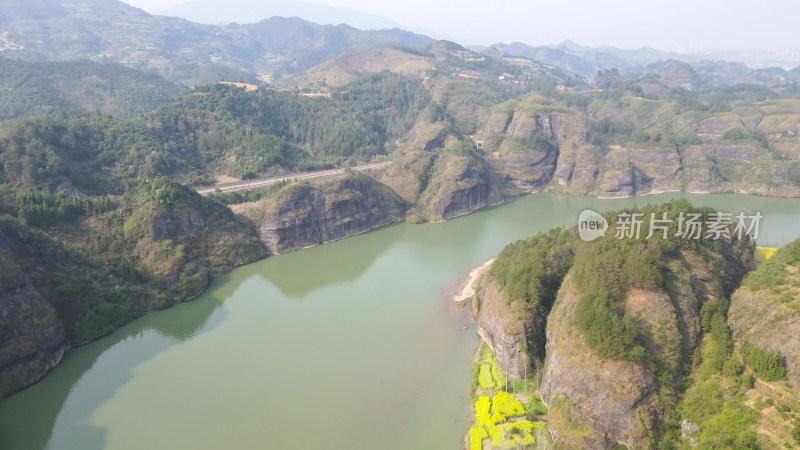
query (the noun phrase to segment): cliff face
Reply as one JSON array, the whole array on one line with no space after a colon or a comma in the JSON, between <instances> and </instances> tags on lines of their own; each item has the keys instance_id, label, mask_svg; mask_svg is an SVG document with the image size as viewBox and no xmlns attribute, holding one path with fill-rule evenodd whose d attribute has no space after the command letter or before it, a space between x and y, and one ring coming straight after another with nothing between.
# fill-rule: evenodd
<instances>
[{"instance_id":1,"label":"cliff face","mask_svg":"<svg viewBox=\"0 0 800 450\"><path fill-rule=\"evenodd\" d=\"M522 192L531 192L540 190L552 180L556 167L556 163L558 156L558 146L550 145L523 144L523 148L516 149L507 151L501 158L493 160L493 166L500 176L505 177L505 182L514 186Z\"/></svg>"},{"instance_id":2,"label":"cliff face","mask_svg":"<svg viewBox=\"0 0 800 450\"><path fill-rule=\"evenodd\" d=\"M15 268L16 262L22 259L23 247L31 237L27 233L0 225L0 286L0 398L16 391L39 380L48 371L60 361L66 348L66 337L64 328L51 304L45 301L21 270ZM58 253L54 249L53 256Z\"/></svg>"},{"instance_id":3,"label":"cliff face","mask_svg":"<svg viewBox=\"0 0 800 450\"><path fill-rule=\"evenodd\" d=\"M683 135L691 137L687 143L675 144L665 138L659 114L675 113L655 108L657 104L645 99L627 99L622 106L604 110L600 120L573 109L545 104L511 101L479 114L476 119L480 123L471 139L478 151L449 151L466 145L439 109L429 109L418 122L401 145L406 150L387 171L382 180L398 192L409 204L416 203L411 221L426 220L439 221L472 211L485 204L480 179L488 177L488 186L508 196L544 190L553 192L609 198L619 198L676 191L699 193L740 193L784 197L800 197L799 173L796 116L750 114L746 116L727 113L696 121L691 117L676 116L673 125ZM630 137L624 144L602 129L616 123L622 128L633 126ZM470 191L469 195L458 198L458 191ZM491 168L484 176L483 165ZM442 198L436 199L443 186ZM466 158L456 165L458 157Z\"/></svg>"},{"instance_id":4,"label":"cliff face","mask_svg":"<svg viewBox=\"0 0 800 450\"><path fill-rule=\"evenodd\" d=\"M383 225L400 220L402 216L403 200L391 189L366 175L353 173L315 185L294 184L282 189L268 207L261 224L261 238L272 254L280 254L358 234Z\"/></svg>"},{"instance_id":5,"label":"cliff face","mask_svg":"<svg viewBox=\"0 0 800 450\"><path fill-rule=\"evenodd\" d=\"M800 197L800 187L793 183L794 173L789 165L773 161L765 161L767 151L750 144L734 145L716 143L707 145L685 146L679 150L674 147L632 148L617 146L593 146L579 143L574 147L561 145L552 182L547 186L548 190L573 194L603 197L628 197L645 194L684 190L695 193L727 193L731 192L783 197Z\"/></svg>"},{"instance_id":6,"label":"cliff face","mask_svg":"<svg viewBox=\"0 0 800 450\"><path fill-rule=\"evenodd\" d=\"M634 195L636 191L637 180L636 173L629 167L624 167L626 168L606 170L598 180L596 188L594 192L599 198L613 198L630 197Z\"/></svg>"},{"instance_id":7,"label":"cliff face","mask_svg":"<svg viewBox=\"0 0 800 450\"><path fill-rule=\"evenodd\" d=\"M582 195L589 195L594 188L598 175L598 167L602 158L602 149L595 148L584 144L576 144L575 148L568 146L561 146L562 150L556 164L556 169L554 173L554 183L550 186L551 190Z\"/></svg>"},{"instance_id":8,"label":"cliff face","mask_svg":"<svg viewBox=\"0 0 800 450\"><path fill-rule=\"evenodd\" d=\"M549 189L572 194L593 195L599 197L629 197L642 194L681 190L681 160L678 151L673 147L666 147L642 149L638 148L626 148L618 146L596 148L582 144L567 152L559 158L555 176L556 182Z\"/></svg>"},{"instance_id":9,"label":"cliff face","mask_svg":"<svg viewBox=\"0 0 800 450\"><path fill-rule=\"evenodd\" d=\"M567 280L559 293L558 299L548 319L547 330L546 358L541 387L541 396L550 408L550 414L555 420L550 428L555 439L568 445L584 448L612 448L618 444L626 445L630 448L644 439L647 433L642 424L651 422L649 416L654 405L652 396L656 389L655 376L642 362L609 360L595 356L572 325L578 298L576 290Z\"/></svg>"},{"instance_id":10,"label":"cliff face","mask_svg":"<svg viewBox=\"0 0 800 450\"><path fill-rule=\"evenodd\" d=\"M540 190L552 180L559 155L559 144L569 141L573 134L574 124L566 117L556 114L540 113L519 109L508 111L497 111L488 118L485 129L475 137L481 148L490 154L489 159L508 193L513 194Z\"/></svg>"},{"instance_id":11,"label":"cliff face","mask_svg":"<svg viewBox=\"0 0 800 450\"><path fill-rule=\"evenodd\" d=\"M437 222L442 221L472 212L488 205L499 203L502 199L497 176L492 168L483 160L472 155L461 155L445 153L438 157L432 169L433 173L426 189L421 196L420 207L430 221Z\"/></svg>"},{"instance_id":12,"label":"cliff face","mask_svg":"<svg viewBox=\"0 0 800 450\"><path fill-rule=\"evenodd\" d=\"M633 319L647 357L632 360L603 358L587 346L575 322L576 310L580 289L569 277L563 282L556 302L547 320L546 358L542 378L541 392L543 400L550 406L551 431L557 440L568 445L586 448L612 448L620 443L630 448L645 447L654 430L662 425L664 405L674 400L661 396L662 389L681 389L673 384L686 375L682 361L689 360L701 342L698 311L705 300L724 296L728 286L740 278L749 260L744 256L735 254L731 247L724 245L718 252L701 255L688 251L682 252L679 258L665 259L663 270L664 278L670 280L667 290L631 288L620 305Z\"/></svg>"},{"instance_id":13,"label":"cliff face","mask_svg":"<svg viewBox=\"0 0 800 450\"><path fill-rule=\"evenodd\" d=\"M534 320L529 324L514 315L503 294L496 282L490 275L484 275L481 282L482 286L478 294L481 300L480 315L477 332L486 344L492 349L495 361L498 367L510 376L518 379L522 379L532 372L528 356L524 350L527 346L525 339L525 327L539 328L543 326L543 319Z\"/></svg>"},{"instance_id":14,"label":"cliff face","mask_svg":"<svg viewBox=\"0 0 800 450\"><path fill-rule=\"evenodd\" d=\"M796 197L800 194L800 188L792 183L792 172L789 165L776 162L764 162L767 150L748 144L710 144L708 145L687 147L683 151L683 167L686 183L686 191L700 193L718 193L733 192L748 193L769 196Z\"/></svg>"},{"instance_id":15,"label":"cliff face","mask_svg":"<svg viewBox=\"0 0 800 450\"><path fill-rule=\"evenodd\" d=\"M658 110L654 102L644 99L629 99L612 108L606 106L587 115L574 109L553 106L549 103L514 101L499 106L482 118L482 126L472 138L499 176L504 195L513 195L541 190L573 194L615 198L673 191L704 193L740 193L784 197L800 197L797 135L799 119L794 115L755 112L744 116L726 113L698 120L685 116L676 116L671 124L675 131L692 138L688 143L674 144L665 138L662 126L663 114L673 114L666 109ZM666 76L670 84L692 90L696 84L690 68L680 65ZM628 140L619 140L602 128L615 123L622 128L632 126Z\"/></svg>"},{"instance_id":16,"label":"cliff face","mask_svg":"<svg viewBox=\"0 0 800 450\"><path fill-rule=\"evenodd\" d=\"M515 111L503 132L508 136L517 137L523 137L538 134L555 141L561 141L567 138L570 131L571 124L564 118L557 114L529 112L522 110Z\"/></svg>"}]
</instances>

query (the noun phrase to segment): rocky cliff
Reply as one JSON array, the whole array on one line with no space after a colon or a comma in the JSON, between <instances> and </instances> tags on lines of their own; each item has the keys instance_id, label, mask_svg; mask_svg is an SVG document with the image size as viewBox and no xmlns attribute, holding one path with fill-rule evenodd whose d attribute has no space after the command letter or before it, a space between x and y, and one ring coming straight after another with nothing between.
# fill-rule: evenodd
<instances>
[{"instance_id":1,"label":"rocky cliff","mask_svg":"<svg viewBox=\"0 0 800 450\"><path fill-rule=\"evenodd\" d=\"M593 147L582 144L559 158L556 173L556 183L550 186L549 190L575 194L592 195L603 198L631 197L637 195L681 190L681 162L679 152L674 148L665 147L655 148L627 148L620 146L607 146Z\"/></svg>"},{"instance_id":2,"label":"rocky cliff","mask_svg":"<svg viewBox=\"0 0 800 450\"><path fill-rule=\"evenodd\" d=\"M365 174L350 173L334 179L329 179L317 184L291 184L282 189L270 202L262 221L260 235L263 242L273 254L280 254L351 236L402 219L404 201L391 189Z\"/></svg>"},{"instance_id":3,"label":"rocky cliff","mask_svg":"<svg viewBox=\"0 0 800 450\"><path fill-rule=\"evenodd\" d=\"M528 355L525 351L527 347L525 332L526 327L538 328L544 324L541 318L533 323L527 324L517 316L494 279L491 275L485 274L481 281L481 287L478 292L480 300L480 315L477 332L481 338L492 350L497 366L511 377L522 379L532 371Z\"/></svg>"},{"instance_id":4,"label":"rocky cliff","mask_svg":"<svg viewBox=\"0 0 800 450\"><path fill-rule=\"evenodd\" d=\"M684 174L685 188L688 192L705 193L723 193L727 192L748 193L769 196L796 197L800 195L800 187L792 182L794 175L791 164L771 160L771 153L766 149L749 143L741 144L714 143L700 146L691 146L684 149L682 167Z\"/></svg>"},{"instance_id":5,"label":"rocky cliff","mask_svg":"<svg viewBox=\"0 0 800 450\"><path fill-rule=\"evenodd\" d=\"M647 98L621 94L618 100L593 101L590 107L567 106L550 98L532 95L490 107L475 104L467 126L459 127L459 112L443 98L429 105L406 136L397 142L398 155L382 180L413 206L410 221L439 221L454 216L438 205L438 211L430 211L436 196L429 196L430 192L455 181L485 178L480 172L460 178L466 169L442 170L455 156L467 156L476 169L486 163L493 169L487 175L495 180L494 186L505 196L544 191L609 198L618 198L677 191L697 193L738 193L785 197L800 197L800 114L782 113L795 110L793 105L779 110L765 104L748 110L698 115L678 104ZM694 88L690 68L678 66L666 77L672 85ZM462 129L473 128L470 146ZM471 210L474 206L454 207L460 215ZM482 195L471 192L471 198L482 204Z\"/></svg>"},{"instance_id":6,"label":"rocky cliff","mask_svg":"<svg viewBox=\"0 0 800 450\"><path fill-rule=\"evenodd\" d=\"M547 320L546 358L542 378L541 393L551 412L551 431L556 440L568 445L586 448L612 448L619 444L632 448L647 447L655 431L662 428L665 417L665 407L675 400L665 393L680 392L680 380L688 374L684 362L691 358L701 342L699 310L704 302L725 297L742 276L750 260L745 248L726 244L712 251L697 249L661 256L661 262L656 264L665 282L662 287L628 288L619 307L637 329L637 345L642 345L642 356L631 358L604 357L588 344L586 330L582 331L575 320L580 296L594 293L575 281L574 274L563 282L556 302ZM601 266L591 266L591 271L603 271ZM607 274L606 278L612 279L621 275Z\"/></svg>"},{"instance_id":7,"label":"rocky cliff","mask_svg":"<svg viewBox=\"0 0 800 450\"><path fill-rule=\"evenodd\" d=\"M530 106L511 103L497 110L487 118L485 129L475 136L476 144L488 154L488 158L503 184L507 194L525 193L540 190L552 180L559 155L559 145L572 140L574 125L568 116L548 112L546 108L539 110Z\"/></svg>"},{"instance_id":8,"label":"rocky cliff","mask_svg":"<svg viewBox=\"0 0 800 450\"><path fill-rule=\"evenodd\" d=\"M570 446L585 448L612 448L619 444L625 445L630 448L641 445L646 438L654 404L654 394L657 388L654 374L640 361L611 360L598 357L585 345L579 332L573 328L572 323L578 299L577 289L567 280L562 286L558 299L548 319L547 330L546 360L542 378L541 395L550 408L550 414L554 421L550 429L555 439Z\"/></svg>"},{"instance_id":9,"label":"rocky cliff","mask_svg":"<svg viewBox=\"0 0 800 450\"><path fill-rule=\"evenodd\" d=\"M499 182L493 168L482 159L472 154L462 154L445 152L438 156L431 170L431 175L426 189L421 195L418 204L425 217L432 222L439 222L472 212L485 206L499 203L502 199Z\"/></svg>"},{"instance_id":10,"label":"rocky cliff","mask_svg":"<svg viewBox=\"0 0 800 450\"><path fill-rule=\"evenodd\" d=\"M800 114L790 114L767 107L699 116L685 113L675 105L640 97L623 96L615 102L594 102L590 108L566 107L550 99L532 96L500 104L481 118L481 126L472 138L485 159L491 163L499 177L504 195L515 195L539 190L615 198L683 190L698 193L744 193L768 196L800 197L800 155L798 143ZM664 76L670 85L691 90L697 87L690 68L680 65Z\"/></svg>"}]
</instances>

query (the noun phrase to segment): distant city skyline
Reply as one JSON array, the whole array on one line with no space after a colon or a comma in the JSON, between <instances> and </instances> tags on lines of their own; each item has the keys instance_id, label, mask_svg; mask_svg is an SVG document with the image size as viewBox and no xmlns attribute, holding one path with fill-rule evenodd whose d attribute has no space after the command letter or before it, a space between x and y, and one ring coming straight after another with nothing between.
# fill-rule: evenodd
<instances>
[{"instance_id":1,"label":"distant city skyline","mask_svg":"<svg viewBox=\"0 0 800 450\"><path fill-rule=\"evenodd\" d=\"M407 29L426 33L433 37L454 39L465 45L520 42L532 45L556 44L567 39L593 47L608 45L624 48L651 47L667 51L715 49L800 49L800 34L796 33L796 19L800 14L800 3L795 0L772 0L769 5L751 0L674 0L670 2L643 0L634 3L624 0L589 1L585 0L570 0L566 2L518 0L495 1L473 0L406 0L402 2L377 2L373 0L309 0L315 3L348 8L361 12L379 15L403 25ZM131 4L152 13L158 13L187 0L126 0ZM220 7L226 7L226 2L219 0Z\"/></svg>"}]
</instances>

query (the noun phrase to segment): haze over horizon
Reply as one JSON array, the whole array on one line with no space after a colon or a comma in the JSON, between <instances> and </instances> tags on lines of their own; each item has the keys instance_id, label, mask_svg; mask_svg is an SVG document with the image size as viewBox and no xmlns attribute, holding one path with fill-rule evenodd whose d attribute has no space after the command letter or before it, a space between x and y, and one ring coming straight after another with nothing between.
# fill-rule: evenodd
<instances>
[{"instance_id":1,"label":"haze over horizon","mask_svg":"<svg viewBox=\"0 0 800 450\"><path fill-rule=\"evenodd\" d=\"M552 45L568 40L594 47L609 45L628 49L651 47L666 51L695 51L707 49L780 49L800 48L800 36L793 32L795 28L794 18L800 15L800 3L790 0L775 0L768 8L752 0L721 1L709 0L698 4L690 0L677 0L670 2L647 0L631 4L622 0L599 2L584 0L570 0L567 4L541 1L509 0L501 3L472 0L456 2L445 0L408 0L404 2L377 2L366 0L315 0L314 3L351 9L363 13L381 16L410 30L429 34L433 37L454 39L465 45L488 45L500 42L521 42L531 45ZM190 3L184 0L127 0L131 4L156 15L176 5ZM230 3L213 0L225 7L230 7ZM253 23L267 17L253 17Z\"/></svg>"}]
</instances>

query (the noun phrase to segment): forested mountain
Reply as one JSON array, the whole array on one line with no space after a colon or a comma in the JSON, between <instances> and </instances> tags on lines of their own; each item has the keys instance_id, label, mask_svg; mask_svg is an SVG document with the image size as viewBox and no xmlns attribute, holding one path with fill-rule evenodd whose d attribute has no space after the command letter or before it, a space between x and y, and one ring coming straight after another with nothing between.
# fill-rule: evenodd
<instances>
[{"instance_id":1,"label":"forested mountain","mask_svg":"<svg viewBox=\"0 0 800 450\"><path fill-rule=\"evenodd\" d=\"M479 333L495 351L498 368L521 379L523 364L541 374L541 395L547 405L548 428L557 445L584 448L744 448L790 448L800 443L800 424L797 419L798 379L798 344L793 331L796 326L797 281L800 241L791 243L750 273L756 263L753 242L746 238L684 240L674 233L672 224L666 238L617 239L609 236L590 243L579 240L576 228L551 230L506 246L482 281ZM711 210L695 209L684 199L625 212L673 216L682 213L708 214ZM484 418L475 425L490 432L470 434L478 437L498 434ZM610 221L618 213L607 213Z\"/></svg>"},{"instance_id":2,"label":"forested mountain","mask_svg":"<svg viewBox=\"0 0 800 450\"><path fill-rule=\"evenodd\" d=\"M130 117L153 110L187 88L163 79L156 74L138 71L119 64L103 64L87 61L49 62L28 62L0 57L0 121L11 119L85 111L98 111L120 117Z\"/></svg>"},{"instance_id":3,"label":"forested mountain","mask_svg":"<svg viewBox=\"0 0 800 450\"><path fill-rule=\"evenodd\" d=\"M275 17L251 24L203 25L172 17L154 16L115 0L82 0L78 2L63 2L59 0L43 0L31 3L14 0L6 0L0 18L4 31L0 39L0 55L28 60L63 60L86 59L117 62L133 67L156 71L172 80L191 85L205 84L221 78L231 81L282 83L290 76L345 52L393 46L423 47L434 42L430 38L398 29L363 31L344 25L319 25L296 18ZM661 52L651 49L623 50L611 47L589 48L567 41L555 46L533 47L520 43L494 45L489 48L480 48L485 54L500 53L512 59L516 57L528 58L587 79L593 78L597 72L615 69L628 77L648 73L663 74L678 62L688 62L705 79L715 84L796 80L798 76L792 71L776 68L755 70L718 61L702 61L695 56Z\"/></svg>"},{"instance_id":4,"label":"forested mountain","mask_svg":"<svg viewBox=\"0 0 800 450\"><path fill-rule=\"evenodd\" d=\"M210 277L256 259L338 239L395 221L444 221L522 193L546 191L602 197L626 197L669 191L746 193L800 198L800 101L794 78L776 71L754 72L723 64L653 63L643 74L614 70L625 55L611 52L585 67L587 50L570 46L560 49L566 67L490 50L481 53L398 30L366 32L343 26L322 26L295 19L274 18L251 25L208 26L152 15L112 0L72 3L3 1L1 54L21 59L0 58L2 115L0 138L0 397L36 381L60 359L66 348L100 337L147 311L191 298L203 291ZM607 400L618 393L643 402L615 404L621 416L641 418L635 425L599 421L595 432L564 440L605 445L603 430L641 440L645 429L657 430L661 442L676 442L676 411L705 427L740 413L718 402L703 410L707 388L745 389L749 382L731 359L739 354L757 368L772 358L750 348L734 351L727 323L730 294L752 261L749 242L680 247L676 242L579 244L562 230L508 247L492 271L500 293L517 300L517 312L539 324L555 312L576 321L550 320L551 345L542 327L528 336L531 349L544 358L546 345L587 355L615 370L633 363L639 377L616 392L613 383L626 378L600 380ZM389 164L370 175L346 172L337 178L283 183L259 190L201 197L191 187L378 161ZM568 421L577 410L560 395L584 395L570 386L582 383L545 371L545 398L556 408L553 417ZM632 320L627 299L644 291L644 303L662 308L665 322ZM222 80L188 89L122 65L149 70L188 84ZM735 333L746 334L764 352L763 333L730 324ZM702 273L706 286L690 293L677 287L693 282L692 273ZM702 291L718 299L705 308L689 301ZM747 433L729 433L734 444L751 442ZM578 363L568 359L545 361L549 368ZM691 205L670 204L670 211L693 212ZM283 81L282 90L257 84L261 81ZM657 409L668 425L648 421ZM644 50L637 63L659 57ZM658 391L643 398L641 385ZM717 396L723 403L731 399L727 391Z\"/></svg>"},{"instance_id":5,"label":"forested mountain","mask_svg":"<svg viewBox=\"0 0 800 450\"><path fill-rule=\"evenodd\" d=\"M32 3L15 0L6 0L0 18L4 32L0 38L0 52L9 57L31 60L65 60L84 59L119 62L132 67L157 71L170 79L193 85L213 81L222 76L230 81L248 81L258 74L263 80L278 81L284 74L297 72L345 51L397 45L418 46L433 42L429 38L400 30L364 31L344 25L319 25L295 18L289 19L277 17L254 24L217 26L197 24L173 17L155 16L116 0L81 0L77 2L63 2L59 0L44 0ZM245 69L249 75L238 72Z\"/></svg>"},{"instance_id":6,"label":"forested mountain","mask_svg":"<svg viewBox=\"0 0 800 450\"><path fill-rule=\"evenodd\" d=\"M266 252L248 225L223 205L203 197L186 187L161 179L139 189L124 198L101 196L86 197L58 196L20 191L9 199L7 190L3 194L0 222L0 306L4 312L0 327L0 395L5 396L39 379L58 362L66 349L98 338L152 309L162 307L200 295L212 276L265 256ZM18 204L20 210L9 215L9 205Z\"/></svg>"},{"instance_id":7,"label":"forested mountain","mask_svg":"<svg viewBox=\"0 0 800 450\"><path fill-rule=\"evenodd\" d=\"M253 92L222 84L206 86L185 94L146 116L126 120L100 114L83 114L60 118L44 118L7 123L1 148L5 162L2 178L8 185L26 189L41 189L52 192L68 186L89 194L124 193L127 187L140 185L160 176L170 176L188 184L209 183L217 175L245 178L279 167L301 169L337 165L349 160L362 161L388 153L387 143L399 137L408 130L430 97L418 84L387 75L372 77L353 84L347 92L327 97L309 97L290 92L271 91L263 89Z\"/></svg>"}]
</instances>

